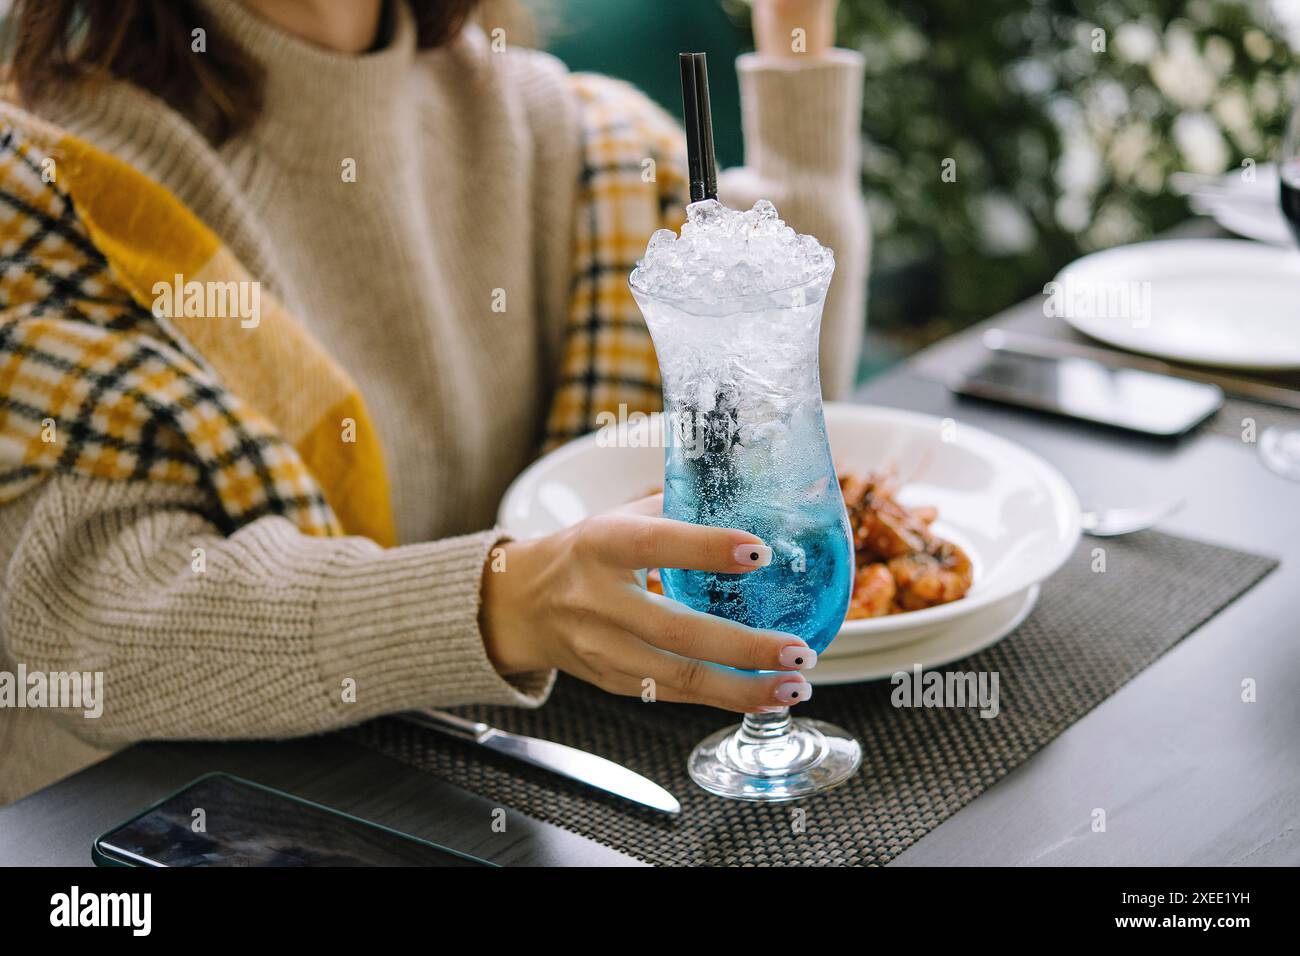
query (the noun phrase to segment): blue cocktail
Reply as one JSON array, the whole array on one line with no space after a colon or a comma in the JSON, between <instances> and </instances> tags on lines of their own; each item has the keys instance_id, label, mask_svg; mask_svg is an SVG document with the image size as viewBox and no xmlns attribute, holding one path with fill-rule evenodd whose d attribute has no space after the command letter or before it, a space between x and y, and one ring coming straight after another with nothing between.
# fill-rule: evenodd
<instances>
[{"instance_id":1,"label":"blue cocktail","mask_svg":"<svg viewBox=\"0 0 1300 956\"><path fill-rule=\"evenodd\" d=\"M665 230L656 234L630 282L654 339L663 381L666 448L664 515L699 524L742 529L761 537L774 551L769 566L742 576L663 568L664 593L688 606L751 626L794 633L820 653L839 631L851 596L854 562L850 529L827 440L818 375L818 342L822 308L835 263L828 249L784 226L769 202L741 214L709 201L693 204L680 239ZM698 784L717 794L749 800L787 800L843 782L860 765L860 747L844 730L814 720L794 719L784 710L746 716L741 728L724 730L704 741L690 757L690 772Z\"/></svg>"},{"instance_id":2,"label":"blue cocktail","mask_svg":"<svg viewBox=\"0 0 1300 956\"><path fill-rule=\"evenodd\" d=\"M834 477L820 404L796 408L783 426L778 449L769 442L734 443L726 450L697 456L691 445L673 444L666 453L664 512L667 517L712 526L744 529L760 537L774 550L771 564L759 571L737 575L664 568L661 574L666 595L688 605L750 626L796 634L820 654L838 633L848 605L854 568L851 541L842 495Z\"/></svg>"}]
</instances>

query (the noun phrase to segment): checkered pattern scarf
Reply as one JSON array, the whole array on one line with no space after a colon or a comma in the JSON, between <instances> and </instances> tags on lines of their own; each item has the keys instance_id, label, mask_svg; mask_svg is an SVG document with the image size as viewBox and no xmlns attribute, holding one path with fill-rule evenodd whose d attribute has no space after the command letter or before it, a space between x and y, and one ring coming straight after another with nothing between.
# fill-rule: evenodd
<instances>
[{"instance_id":1,"label":"checkered pattern scarf","mask_svg":"<svg viewBox=\"0 0 1300 956\"><path fill-rule=\"evenodd\" d=\"M260 320L251 328L227 310L211 315L211 296L187 308L178 296L169 309L158 308L158 284L224 290L227 304L243 283L257 283L211 231L159 184L85 142L8 104L0 105L0 505L13 500L51 474L70 473L110 479L176 482L201 486L216 505L212 518L227 533L265 514L283 515L308 535L362 534L388 546L396 540L382 456L362 398L344 371L268 290L259 286ZM660 403L657 363L647 330L626 284L629 273L654 228L680 226L686 201L683 136L670 118L631 87L602 77L579 75L571 78L581 108L583 155L569 317L557 386L545 429L548 447L588 432L602 411L651 411Z\"/></svg>"},{"instance_id":2,"label":"checkered pattern scarf","mask_svg":"<svg viewBox=\"0 0 1300 956\"><path fill-rule=\"evenodd\" d=\"M267 514L285 515L307 534L359 533L388 545L395 540L383 463L363 402L344 372L270 294L260 294L260 321L249 329L226 305L209 316L209 299L157 309L158 288L175 285L236 292L254 280L212 233L165 189L124 163L7 105L0 112L0 504L12 500L52 473L70 473L117 480L147 480L200 485L219 506L212 517L227 532Z\"/></svg>"},{"instance_id":3,"label":"checkered pattern scarf","mask_svg":"<svg viewBox=\"0 0 1300 956\"><path fill-rule=\"evenodd\" d=\"M658 365L648 331L628 285L628 276L655 229L681 227L689 197L684 134L671 117L632 86L601 76L580 74L571 77L582 110L583 162L575 235L573 276L567 329L559 380L547 423L546 440L548 448L593 430L601 412L648 412L660 409L662 402Z\"/></svg>"}]
</instances>

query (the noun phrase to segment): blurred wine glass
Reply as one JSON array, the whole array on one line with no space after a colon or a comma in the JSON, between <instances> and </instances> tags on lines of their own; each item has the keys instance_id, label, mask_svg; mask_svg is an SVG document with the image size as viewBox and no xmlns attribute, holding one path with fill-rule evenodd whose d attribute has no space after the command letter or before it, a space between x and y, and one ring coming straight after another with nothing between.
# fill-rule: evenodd
<instances>
[{"instance_id":1,"label":"blurred wine glass","mask_svg":"<svg viewBox=\"0 0 1300 956\"><path fill-rule=\"evenodd\" d=\"M1300 103L1293 110L1286 129L1279 158L1280 198L1281 209L1296 239L1300 243Z\"/></svg>"},{"instance_id":2,"label":"blurred wine glass","mask_svg":"<svg viewBox=\"0 0 1300 956\"><path fill-rule=\"evenodd\" d=\"M1281 209L1298 243L1300 243L1300 104L1294 107L1288 123L1279 158L1280 200ZM1300 481L1300 429L1273 426L1262 432L1258 445L1261 458L1271 470L1290 479Z\"/></svg>"}]
</instances>

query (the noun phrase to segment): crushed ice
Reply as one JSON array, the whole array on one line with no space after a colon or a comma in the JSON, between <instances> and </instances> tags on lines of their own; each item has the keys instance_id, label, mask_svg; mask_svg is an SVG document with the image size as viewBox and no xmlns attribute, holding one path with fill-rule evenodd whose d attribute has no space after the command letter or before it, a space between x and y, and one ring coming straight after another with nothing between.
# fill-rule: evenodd
<instances>
[{"instance_id":1,"label":"crushed ice","mask_svg":"<svg viewBox=\"0 0 1300 956\"><path fill-rule=\"evenodd\" d=\"M748 211L733 210L714 200L704 200L687 206L687 222L683 224L680 237L665 228L652 234L645 253L632 273L632 284L640 291L669 298L722 299L772 292L803 284L827 272L834 263L833 253L811 236L798 234L781 220L771 201L760 200Z\"/></svg>"}]
</instances>

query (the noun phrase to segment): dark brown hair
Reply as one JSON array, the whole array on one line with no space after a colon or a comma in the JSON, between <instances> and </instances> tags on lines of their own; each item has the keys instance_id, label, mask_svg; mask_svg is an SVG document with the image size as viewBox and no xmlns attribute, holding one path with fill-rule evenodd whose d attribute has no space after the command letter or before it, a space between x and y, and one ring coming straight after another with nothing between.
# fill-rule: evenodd
<instances>
[{"instance_id":1,"label":"dark brown hair","mask_svg":"<svg viewBox=\"0 0 1300 956\"><path fill-rule=\"evenodd\" d=\"M14 0L9 20L11 77L25 103L38 102L42 91L61 81L115 77L154 93L179 110L202 117L209 136L219 143L245 127L256 117L261 105L261 75L257 65L233 44L223 42L196 0ZM415 18L418 47L433 48L456 36L474 11L479 0L388 0L407 3ZM206 32L206 51L201 57L191 53L192 31L198 27Z\"/></svg>"}]
</instances>

